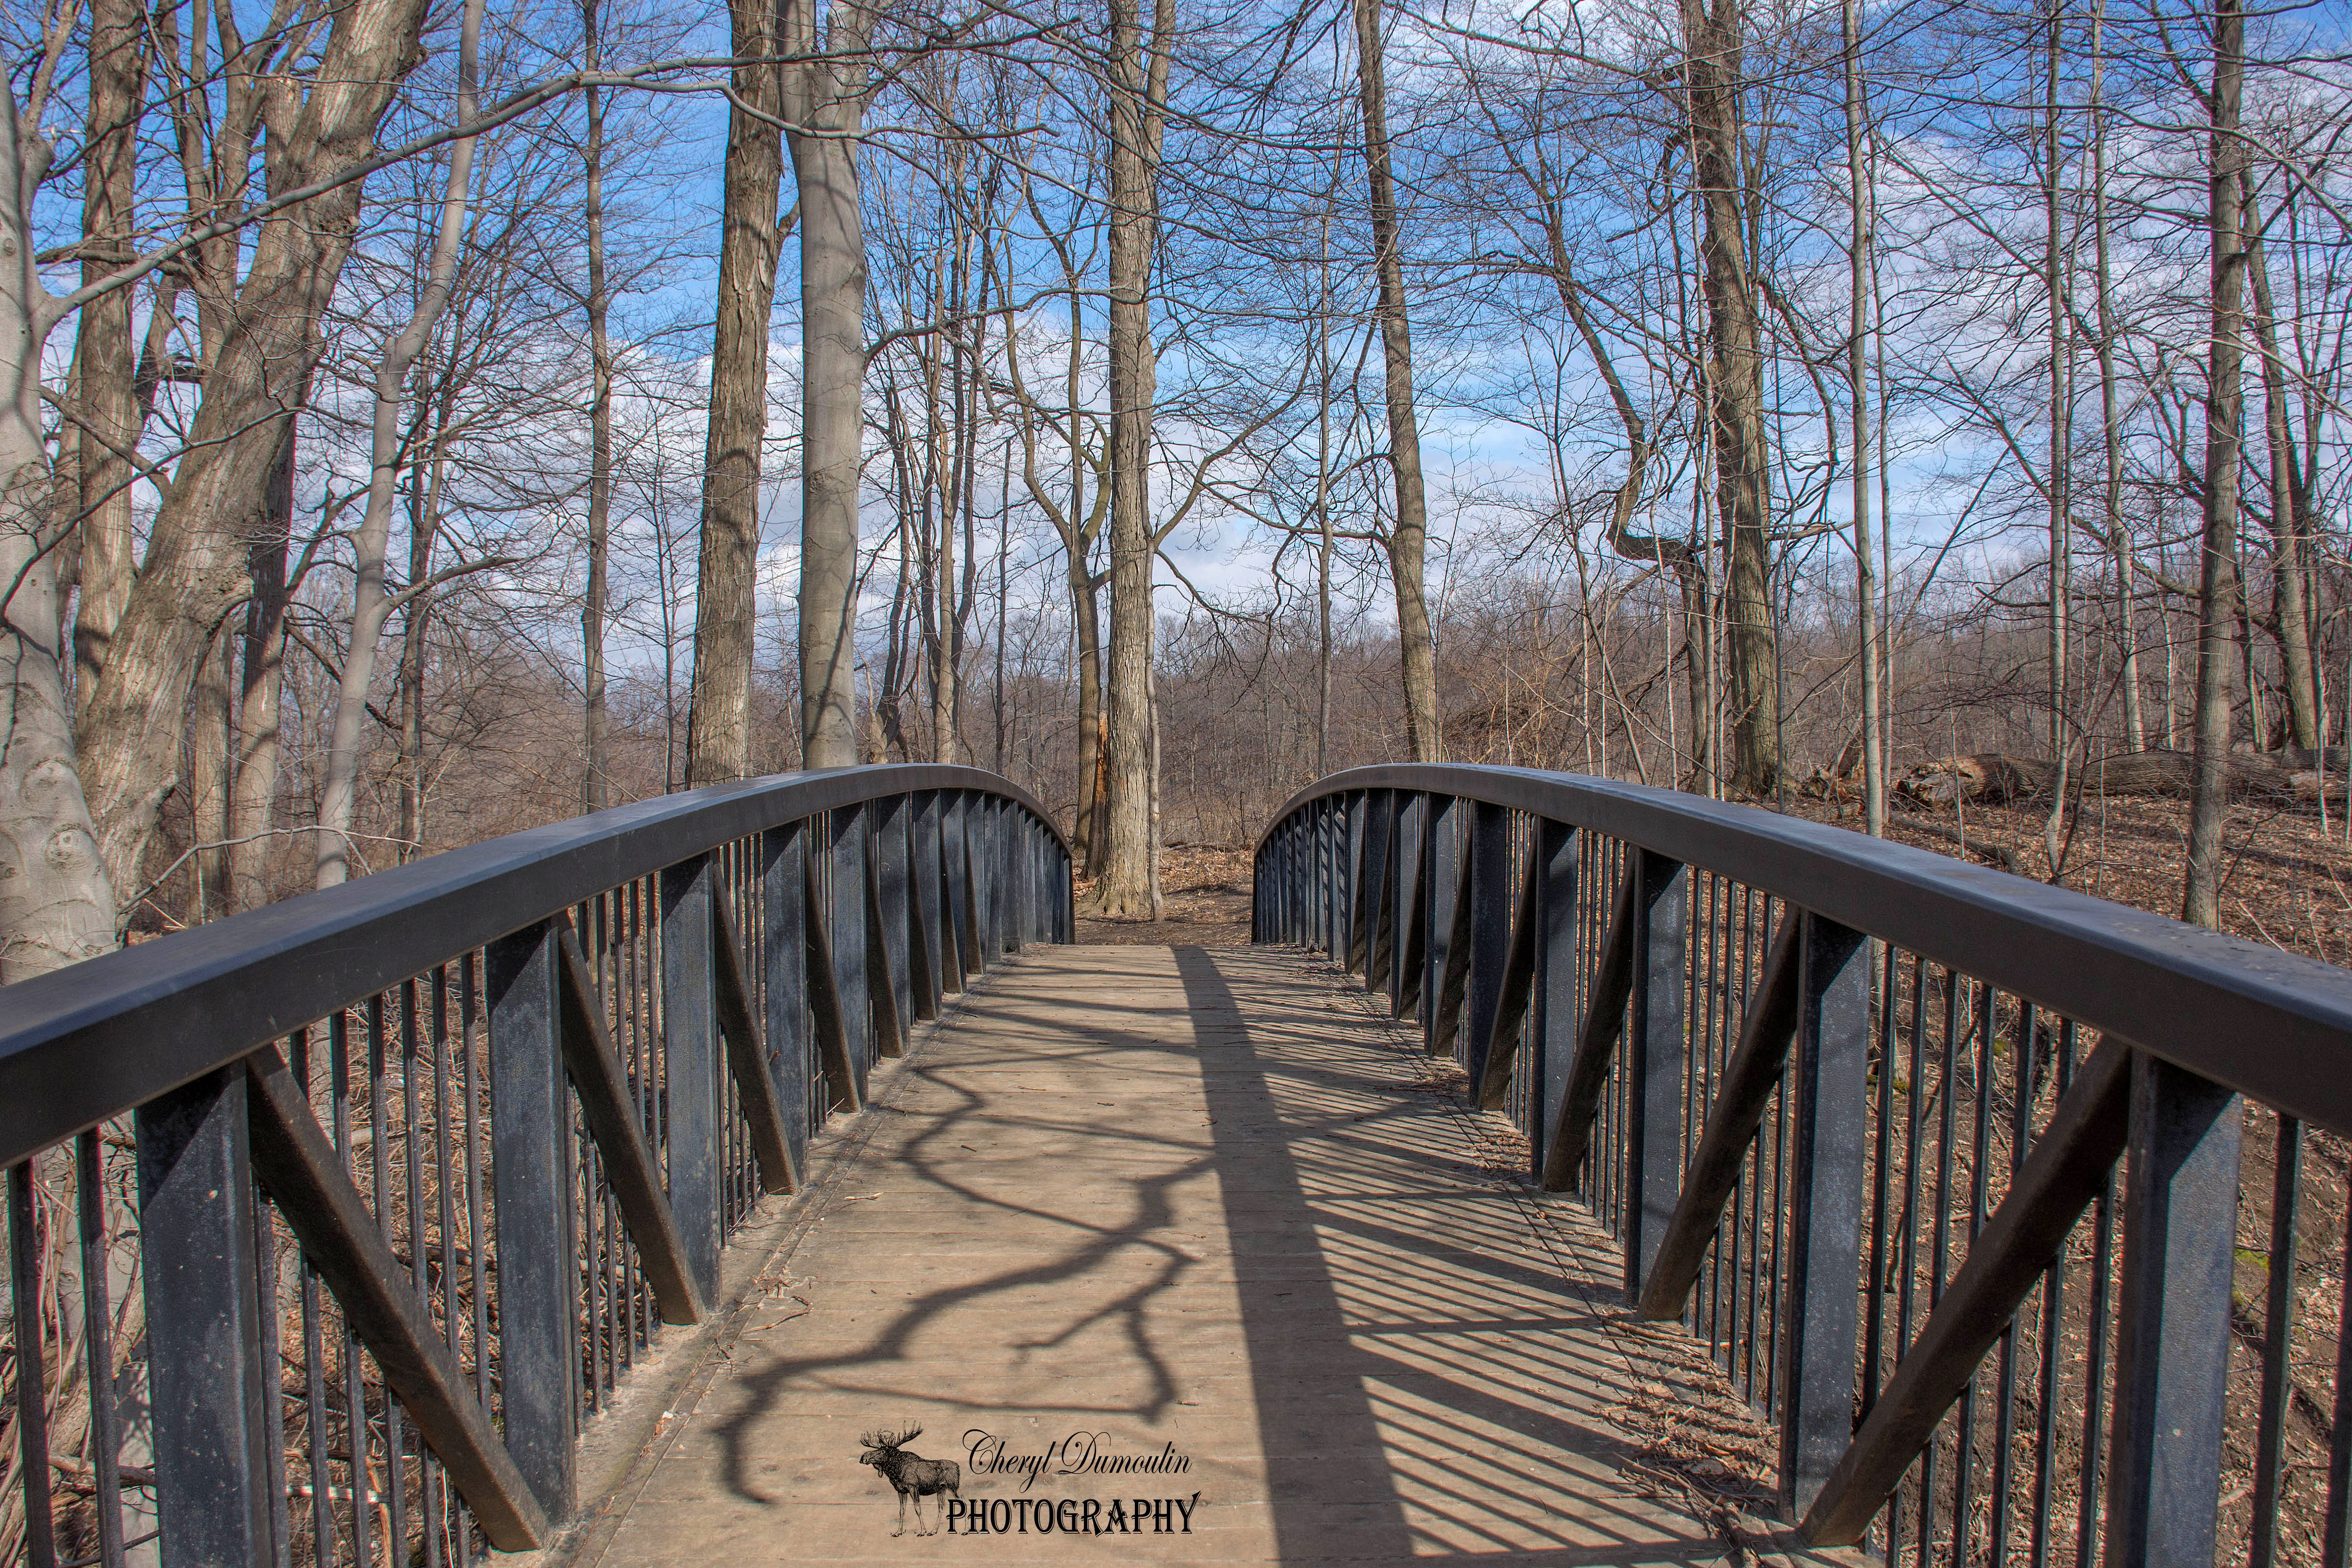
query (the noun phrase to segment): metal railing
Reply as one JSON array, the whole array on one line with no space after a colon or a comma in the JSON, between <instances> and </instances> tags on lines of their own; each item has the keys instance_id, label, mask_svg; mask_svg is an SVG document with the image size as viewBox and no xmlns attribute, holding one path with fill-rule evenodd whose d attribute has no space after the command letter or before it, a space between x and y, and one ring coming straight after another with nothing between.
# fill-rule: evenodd
<instances>
[{"instance_id":1,"label":"metal railing","mask_svg":"<svg viewBox=\"0 0 2352 1568\"><path fill-rule=\"evenodd\" d=\"M542 1546L573 1508L579 1434L664 1324L700 1321L718 1297L723 1250L761 1194L795 1190L812 1130L864 1102L867 1073L971 977L1023 944L1069 939L1068 847L1038 805L1002 778L969 768L907 764L780 775L624 806L446 854L159 940L0 990L0 1166L6 1170L14 1328L0 1399L10 1431L0 1484L0 1560L60 1564L466 1563L485 1550Z\"/></svg>"},{"instance_id":2,"label":"metal railing","mask_svg":"<svg viewBox=\"0 0 2352 1568\"><path fill-rule=\"evenodd\" d=\"M1937 855L1765 811L1611 781L1512 768L1398 764L1334 774L1289 801L1256 847L1254 937L1325 950L1464 1065L1474 1105L1508 1111L1529 1142L1529 1175L1548 1190L1580 1193L1621 1246L1625 1295L1642 1318L1684 1323L1778 1435L1778 1506L1817 1545L1863 1545L1892 1563L2345 1563L2352 1492L2352 1239L2345 1226L2352 1133L2352 972Z\"/></svg>"}]
</instances>

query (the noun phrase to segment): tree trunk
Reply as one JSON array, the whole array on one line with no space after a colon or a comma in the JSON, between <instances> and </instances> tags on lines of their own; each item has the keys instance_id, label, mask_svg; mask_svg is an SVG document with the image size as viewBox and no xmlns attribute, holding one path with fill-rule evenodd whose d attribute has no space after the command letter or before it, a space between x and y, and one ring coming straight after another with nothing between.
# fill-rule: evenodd
<instances>
[{"instance_id":1,"label":"tree trunk","mask_svg":"<svg viewBox=\"0 0 2352 1568\"><path fill-rule=\"evenodd\" d=\"M2238 134L2242 86L2244 19L2240 0L2216 0L2209 173L2210 241L2210 333L2203 492L2203 530L2191 799L2182 918L2190 923L2218 928L2232 703L2236 684L2233 629L2241 590L2236 563L2239 468L2242 455L2243 268L2240 178L2247 156Z\"/></svg>"},{"instance_id":2,"label":"tree trunk","mask_svg":"<svg viewBox=\"0 0 2352 1568\"><path fill-rule=\"evenodd\" d=\"M1381 0L1353 0L1360 100L1366 147L1368 192L1379 292L1377 312L1381 329L1390 460L1396 485L1394 519L1387 543L1396 599L1409 743L1414 761L1433 762L1442 758L1431 626L1425 591L1426 504L1418 432L1411 342L1402 278L1399 225L1385 110L1384 42Z\"/></svg>"},{"instance_id":3,"label":"tree trunk","mask_svg":"<svg viewBox=\"0 0 2352 1568\"><path fill-rule=\"evenodd\" d=\"M862 226L856 136L861 124L868 73L864 60L872 18L861 0L835 0L826 20L824 56L784 69L785 118L799 128L789 137L799 197L803 329L803 495L798 609L803 765L824 769L856 764L856 574L863 430L864 313L867 276ZM815 0L787 0L787 47L799 54L816 52Z\"/></svg>"},{"instance_id":4,"label":"tree trunk","mask_svg":"<svg viewBox=\"0 0 2352 1568\"><path fill-rule=\"evenodd\" d=\"M352 861L350 830L353 819L367 700L382 630L393 606L385 592L384 569L401 449L399 425L408 372L426 345L452 292L467 202L475 139L465 135L453 142L429 274L408 323L388 346L377 373L373 419L371 481L364 513L354 542L355 575L351 642L341 678L319 818L315 885L323 889L347 880ZM477 117L478 39L485 0L467 0L461 31L457 122L468 126Z\"/></svg>"},{"instance_id":5,"label":"tree trunk","mask_svg":"<svg viewBox=\"0 0 2352 1568\"><path fill-rule=\"evenodd\" d=\"M233 761L236 723L231 699L233 653L237 640L235 622L225 618L206 652L191 696L188 732L189 749L193 898L186 908L188 924L210 920L228 911L229 859L226 847L232 816Z\"/></svg>"},{"instance_id":6,"label":"tree trunk","mask_svg":"<svg viewBox=\"0 0 2352 1568\"><path fill-rule=\"evenodd\" d=\"M64 705L63 630L55 610L57 588L48 550L57 524L49 516L50 476L43 443L39 395L42 347L55 321L38 280L25 200L47 161L45 145L26 146L12 88L0 95L0 578L15 585L0 610L0 731L11 738L0 753L0 983L10 983L105 952L115 945L115 904L76 770L74 747Z\"/></svg>"},{"instance_id":7,"label":"tree trunk","mask_svg":"<svg viewBox=\"0 0 2352 1568\"><path fill-rule=\"evenodd\" d=\"M2045 209L2044 288L2049 314L2050 402L2047 484L2049 563L2049 605L2047 621L2048 746L2058 772L2043 828L2044 846L2053 880L2059 879L2065 836L2066 784L2072 749L2066 713L2070 689L2071 600L2071 392L2067 293L2061 208L2062 157L2059 87L2064 0L2050 0L2045 61L2043 192Z\"/></svg>"},{"instance_id":8,"label":"tree trunk","mask_svg":"<svg viewBox=\"0 0 2352 1568\"><path fill-rule=\"evenodd\" d=\"M2249 175L2241 174L2242 220L2246 236L2247 272L2253 300L2252 326L2264 392L2264 412L2270 481L2268 530L2272 535L2274 596L2273 627L2281 649L2287 699L2291 744L2306 749L2322 742L2325 722L2310 634L2307 509L2291 425L2284 362L2282 358L2266 264L2264 233L2254 184Z\"/></svg>"},{"instance_id":9,"label":"tree trunk","mask_svg":"<svg viewBox=\"0 0 2352 1568\"><path fill-rule=\"evenodd\" d=\"M731 107L723 186L723 230L712 353L686 774L688 787L740 778L748 773L762 450L766 426L768 349L781 239L778 212L782 166L781 132L772 121L782 102L780 67L758 64L735 67L732 85L740 103ZM776 0L731 0L732 44L739 57L781 54L781 19Z\"/></svg>"},{"instance_id":10,"label":"tree trunk","mask_svg":"<svg viewBox=\"0 0 2352 1568\"><path fill-rule=\"evenodd\" d=\"M74 637L78 689L87 694L100 677L111 638L129 598L133 576L132 465L128 460L142 423L135 383L131 290L119 288L89 302L79 314L74 371L75 395L87 432L75 430L79 516L79 595ZM85 125L82 283L93 284L132 258L138 125L143 100L147 48L141 6L132 0L91 0L88 99Z\"/></svg>"},{"instance_id":11,"label":"tree trunk","mask_svg":"<svg viewBox=\"0 0 2352 1568\"><path fill-rule=\"evenodd\" d=\"M1742 223L1745 150L1740 104L1743 19L1739 1L1681 0L1695 174L1703 204L1704 294L1711 329L1711 426L1719 512L1727 539L1728 571L1724 599L1732 725L1730 784L1751 796L1769 795L1779 784L1779 692L1770 585L1769 479L1758 315Z\"/></svg>"},{"instance_id":12,"label":"tree trunk","mask_svg":"<svg viewBox=\"0 0 2352 1568\"><path fill-rule=\"evenodd\" d=\"M253 592L247 607L242 661L237 755L229 827L232 911L260 907L272 900L268 871L274 858L271 841L280 757L281 681L288 600L288 557L293 507L292 483L296 435L290 422L272 462L262 514L262 531L248 552Z\"/></svg>"},{"instance_id":13,"label":"tree trunk","mask_svg":"<svg viewBox=\"0 0 2352 1568\"><path fill-rule=\"evenodd\" d=\"M1858 0L1845 0L1843 8L1846 133L1851 230L1849 251L1850 322L1848 370L1853 405L1852 525L1855 548L1865 830L1873 837L1884 837L1886 807L1881 656L1870 525L1871 496L1869 401L1865 373L1874 214L1864 166Z\"/></svg>"},{"instance_id":14,"label":"tree trunk","mask_svg":"<svg viewBox=\"0 0 2352 1568\"><path fill-rule=\"evenodd\" d=\"M184 454L174 471L172 493L151 524L147 551L96 686L78 706L74 735L101 855L114 884L132 887L162 800L177 785L181 725L189 690L213 628L250 594L248 536L263 509L271 464L320 349L317 331L357 226L362 183L345 183L268 220L251 244L246 280L225 316ZM285 153L289 189L328 180L375 153L378 124L398 82L416 60L425 0L356 0L335 14L315 77L335 90L310 92L294 121Z\"/></svg>"},{"instance_id":15,"label":"tree trunk","mask_svg":"<svg viewBox=\"0 0 2352 1568\"><path fill-rule=\"evenodd\" d=\"M592 813L609 805L610 759L604 646L613 443L611 417L613 363L608 328L610 297L605 267L603 195L604 103L600 88L585 89L584 217L589 285L586 305L592 358L591 449L586 520L587 578L582 610L583 646L583 808ZM583 0L583 68L601 69L600 0ZM770 158L774 174L768 183L771 213L781 179L780 159ZM772 301L772 258L775 248L772 244L769 295ZM777 132L763 126L772 145Z\"/></svg>"},{"instance_id":16,"label":"tree trunk","mask_svg":"<svg viewBox=\"0 0 2352 1568\"><path fill-rule=\"evenodd\" d=\"M2123 474L2120 402L2118 395L2105 195L2106 114L2104 97L2104 37L2105 0L2095 0L2093 15L2093 52L2091 173L2095 260L2095 280L2105 479L2102 500L2103 526L2116 576L2117 630L2126 744L2135 752L2147 746L2138 666L2134 549L2122 502Z\"/></svg>"},{"instance_id":17,"label":"tree trunk","mask_svg":"<svg viewBox=\"0 0 2352 1568\"><path fill-rule=\"evenodd\" d=\"M1151 839L1153 803L1152 662L1154 552L1149 510L1149 476L1156 373L1148 291L1157 222L1157 184L1172 0L1157 0L1150 43L1141 37L1134 0L1110 0L1108 319L1110 606L1108 775L1101 863L1092 901L1105 918L1158 919L1160 905Z\"/></svg>"}]
</instances>

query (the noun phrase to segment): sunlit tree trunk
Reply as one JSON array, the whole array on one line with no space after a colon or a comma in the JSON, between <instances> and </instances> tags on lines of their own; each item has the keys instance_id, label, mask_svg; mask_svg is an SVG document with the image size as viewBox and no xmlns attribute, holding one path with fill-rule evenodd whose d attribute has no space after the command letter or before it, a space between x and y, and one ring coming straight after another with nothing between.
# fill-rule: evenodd
<instances>
[{"instance_id":1,"label":"sunlit tree trunk","mask_svg":"<svg viewBox=\"0 0 2352 1568\"><path fill-rule=\"evenodd\" d=\"M765 63L737 66L723 179L723 213L705 459L686 773L688 787L745 776L750 757L750 709L753 668L760 503L768 398L768 350L781 238L777 214L782 167L782 134L773 121L782 102L780 67ZM772 56L782 51L778 0L733 0L730 11L734 48L740 57Z\"/></svg>"},{"instance_id":2,"label":"sunlit tree trunk","mask_svg":"<svg viewBox=\"0 0 2352 1568\"><path fill-rule=\"evenodd\" d=\"M1849 184L1850 241L1849 247L1850 331L1846 352L1853 406L1852 521L1856 569L1865 826L1871 836L1883 836L1885 825L1885 780L1881 655L1871 534L1870 405L1865 374L1874 224L1873 199L1864 167L1863 89L1858 0L1845 0L1842 8L1844 52L1844 105Z\"/></svg>"},{"instance_id":3,"label":"sunlit tree trunk","mask_svg":"<svg viewBox=\"0 0 2352 1568\"><path fill-rule=\"evenodd\" d=\"M1401 237L1385 106L1385 65L1381 0L1353 0L1360 92L1366 151L1368 193L1379 295L1377 312L1381 331L1390 464L1395 480L1395 511L1387 544L1395 594L1409 743L1414 761L1436 761L1442 755L1431 626L1425 587L1426 503L1418 429L1411 341L1402 268Z\"/></svg>"},{"instance_id":4,"label":"sunlit tree trunk","mask_svg":"<svg viewBox=\"0 0 2352 1568\"><path fill-rule=\"evenodd\" d=\"M799 198L803 346L803 493L798 607L803 753L808 768L850 766L857 762L856 719L856 575L865 367L864 312L867 275L860 205L857 148L868 78L865 58L873 16L860 0L832 0L824 26L824 56L785 68L783 101ZM786 0L785 46L793 52L814 55L819 36L814 0Z\"/></svg>"},{"instance_id":5,"label":"sunlit tree trunk","mask_svg":"<svg viewBox=\"0 0 2352 1568\"><path fill-rule=\"evenodd\" d=\"M2242 588L2236 561L2242 408L2243 252L2240 183L2247 154L2238 133L2242 89L2244 20L2240 0L2216 0L2208 172L2210 237L2210 345L2206 395L2202 550L2190 811L2182 919L2195 924L2218 927L2232 707L2238 680L2233 634Z\"/></svg>"},{"instance_id":6,"label":"sunlit tree trunk","mask_svg":"<svg viewBox=\"0 0 2352 1568\"><path fill-rule=\"evenodd\" d=\"M1150 39L1144 41L1132 0L1110 0L1108 299L1110 630L1106 813L1099 872L1093 897L1096 912L1109 918L1159 919L1161 908L1152 839L1155 761L1151 681L1154 552L1149 509L1152 416L1157 384L1148 293L1157 221L1157 184L1173 0L1156 0Z\"/></svg>"},{"instance_id":7,"label":"sunlit tree trunk","mask_svg":"<svg viewBox=\"0 0 2352 1568\"><path fill-rule=\"evenodd\" d=\"M401 454L400 418L409 371L427 344L452 292L469 191L476 139L466 135L451 143L450 161L427 279L408 323L386 349L375 382L370 489L353 548L356 566L351 642L341 671L319 818L316 885L323 889L347 880L352 858L351 834L368 698L382 630L393 606L385 588L385 561ZM477 119L478 41L485 0L467 0L461 32L457 118L461 126Z\"/></svg>"},{"instance_id":8,"label":"sunlit tree trunk","mask_svg":"<svg viewBox=\"0 0 2352 1568\"><path fill-rule=\"evenodd\" d=\"M1770 590L1769 498L1760 344L1755 289L1744 231L1741 195L1746 187L1744 134L1740 106L1743 14L1738 0L1681 0L1694 167L1704 215L1702 285L1710 325L1711 432L1718 511L1727 538L1728 566L1723 597L1731 724L1730 784L1754 797L1771 794L1779 782L1779 697Z\"/></svg>"},{"instance_id":9,"label":"sunlit tree trunk","mask_svg":"<svg viewBox=\"0 0 2352 1568\"><path fill-rule=\"evenodd\" d=\"M608 592L609 522L613 454L612 404L613 364L608 323L610 299L606 270L604 215L604 105L601 88L585 89L586 141L583 149L583 212L588 283L585 309L590 336L592 375L590 414L591 447L586 518L587 575L582 607L583 662L583 808L593 813L610 804L610 727L607 708L604 637ZM583 0L583 68L601 69L600 0ZM780 167L769 184L771 212L781 179ZM769 294L773 293L772 261Z\"/></svg>"}]
</instances>

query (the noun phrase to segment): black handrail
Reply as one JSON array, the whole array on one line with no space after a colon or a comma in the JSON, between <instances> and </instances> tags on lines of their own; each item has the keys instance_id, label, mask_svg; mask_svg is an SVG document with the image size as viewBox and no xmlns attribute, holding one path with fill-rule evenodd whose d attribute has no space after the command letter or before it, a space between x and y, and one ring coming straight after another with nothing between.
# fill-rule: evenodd
<instances>
[{"instance_id":1,"label":"black handrail","mask_svg":"<svg viewBox=\"0 0 2352 1568\"><path fill-rule=\"evenodd\" d=\"M2293 1533L2324 1538L2327 1562L2352 1544L2352 1282L2309 1323L2297 1268L2352 1268L2341 1184L2303 1180L2307 1125L2352 1134L2352 971L1848 830L1667 790L1516 767L1395 763L1332 775L1287 801L1255 847L1254 940L1321 949L1464 1065L1471 1102L1516 1119L1541 1187L1580 1193L1619 1242L1626 1299L1641 1318L1682 1321L1779 1432L1779 1505L1816 1544L1870 1543L1892 1565L1948 1559L2270 1564ZM2303 1367L2335 1362L2335 1417L2314 1431ZM2233 1354L2259 1360L2259 1388L2230 1375ZM2250 1265L2242 1219L2269 1233Z\"/></svg>"},{"instance_id":2,"label":"black handrail","mask_svg":"<svg viewBox=\"0 0 2352 1568\"><path fill-rule=\"evenodd\" d=\"M1041 805L1006 780L973 768L909 763L794 773L709 787L520 833L160 939L0 990L0 1170L5 1170L16 1338L0 1381L19 1447L22 1536L0 1543L41 1568L77 1537L107 1563L159 1531L170 1563L373 1560L380 1533L393 1557L467 1563L480 1550L543 1547L576 1504L578 1436L662 1324L703 1321L721 1288L721 1256L761 1194L796 1192L809 1137L831 1111L861 1108L870 1069L1002 957L1073 934L1069 847ZM95 1484L77 1489L53 1478L46 1433L63 1415L88 1424ZM121 1464L118 1363L144 1360L149 1452ZM116 1343L117 1295L136 1256L146 1316L135 1344ZM52 1395L49 1355L71 1351L89 1369Z\"/></svg>"},{"instance_id":3,"label":"black handrail","mask_svg":"<svg viewBox=\"0 0 2352 1568\"><path fill-rule=\"evenodd\" d=\"M1070 847L1048 812L1015 784L978 769L935 764L895 764L776 775L710 786L610 809L430 857L326 890L299 896L0 988L0 1167L237 1059L291 1029L606 890L734 840L825 811L917 791L975 789L1013 800L1050 834L1066 860Z\"/></svg>"},{"instance_id":4,"label":"black handrail","mask_svg":"<svg viewBox=\"0 0 2352 1568\"><path fill-rule=\"evenodd\" d=\"M1497 805L1612 837L1740 882L1985 981L2323 1128L2352 1134L2352 970L1936 853L1752 806L1608 779L1515 767L1390 763L1342 772L1298 792L1276 813L1267 837L1310 802L1366 790L1422 792Z\"/></svg>"}]
</instances>

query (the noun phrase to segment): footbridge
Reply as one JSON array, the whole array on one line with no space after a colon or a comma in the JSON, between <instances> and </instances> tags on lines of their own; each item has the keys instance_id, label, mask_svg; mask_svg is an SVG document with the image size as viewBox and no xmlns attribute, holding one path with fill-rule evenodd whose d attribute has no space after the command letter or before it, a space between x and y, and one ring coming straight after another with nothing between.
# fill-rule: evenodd
<instances>
[{"instance_id":1,"label":"footbridge","mask_svg":"<svg viewBox=\"0 0 2352 1568\"><path fill-rule=\"evenodd\" d=\"M1751 808L1592 778L1507 768L1398 764L1333 775L1288 802L1257 844L1250 946L1077 945L1069 849L1039 802L975 769L899 764L778 776L625 806L417 862L0 989L0 1121L12 1318L0 1394L0 1562L65 1565L735 1564L1141 1559L1187 1563L2343 1563L2352 1500L2352 1268L2345 1220L2352 1124L2352 973L1975 866Z\"/></svg>"}]
</instances>

